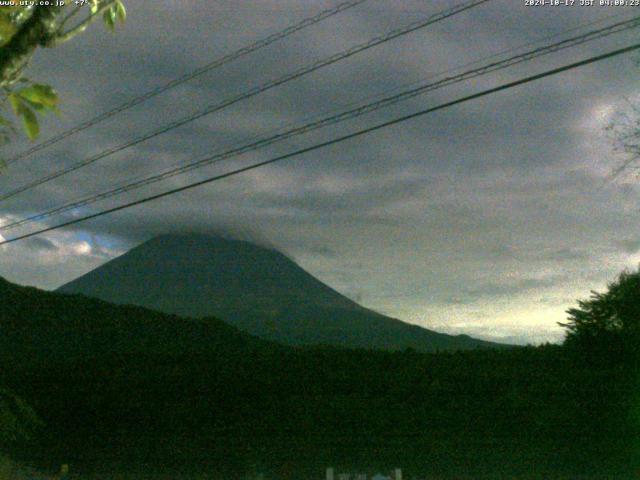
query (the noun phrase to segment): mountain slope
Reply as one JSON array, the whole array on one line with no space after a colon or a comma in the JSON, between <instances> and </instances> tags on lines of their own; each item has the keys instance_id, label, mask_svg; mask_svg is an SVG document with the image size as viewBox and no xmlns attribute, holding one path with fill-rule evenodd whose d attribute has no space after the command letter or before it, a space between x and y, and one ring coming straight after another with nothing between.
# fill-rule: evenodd
<instances>
[{"instance_id":1,"label":"mountain slope","mask_svg":"<svg viewBox=\"0 0 640 480\"><path fill-rule=\"evenodd\" d=\"M263 338L295 345L326 344L359 348L401 349L412 348L423 351L465 349L496 345L463 335L453 336L438 333L385 316L361 306L319 281L282 253L247 242L202 235L165 235L153 239L60 288L62 293L79 293L119 304L134 304L168 313L193 317L216 316L245 331Z\"/></svg>"},{"instance_id":2,"label":"mountain slope","mask_svg":"<svg viewBox=\"0 0 640 480\"><path fill-rule=\"evenodd\" d=\"M224 353L230 350L247 348L268 343L239 331L222 321L212 318L194 320L160 313L135 306L118 306L99 300L76 295L63 295L34 288L18 286L0 278L0 330L0 360L10 360L14 358L29 358L36 362L82 359L104 355L129 355L146 354L179 355L186 351L192 353Z\"/></svg>"}]
</instances>

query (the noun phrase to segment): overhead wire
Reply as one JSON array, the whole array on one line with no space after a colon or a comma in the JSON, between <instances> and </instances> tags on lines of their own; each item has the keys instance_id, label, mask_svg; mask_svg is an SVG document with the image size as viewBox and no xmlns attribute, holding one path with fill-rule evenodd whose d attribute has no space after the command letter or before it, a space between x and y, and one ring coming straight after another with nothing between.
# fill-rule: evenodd
<instances>
[{"instance_id":1,"label":"overhead wire","mask_svg":"<svg viewBox=\"0 0 640 480\"><path fill-rule=\"evenodd\" d=\"M243 167L194 182L172 189L75 219L12 238L0 241L0 245L5 245L38 235L107 215L201 186L225 179L255 169L314 151L374 132L416 118L457 105L506 90L580 67L624 54L640 49L640 42L632 45L549 70L514 81L510 82L425 109L389 120L339 137Z\"/></svg>"},{"instance_id":2,"label":"overhead wire","mask_svg":"<svg viewBox=\"0 0 640 480\"><path fill-rule=\"evenodd\" d=\"M437 89L500 70L591 41L640 26L640 15L633 18L554 43L546 45L497 61L461 73L457 75L446 77L436 82L423 84L405 91L299 126L220 153L208 156L199 160L168 169L164 171L117 187L100 193L91 195L37 214L0 226L0 231L5 231L85 206L197 169L297 136L331 125L364 115Z\"/></svg>"},{"instance_id":3,"label":"overhead wire","mask_svg":"<svg viewBox=\"0 0 640 480\"><path fill-rule=\"evenodd\" d=\"M207 64L133 98L92 118L62 132L11 157L5 161L5 165L10 165L33 154L57 143L73 135L89 128L103 121L168 91L199 76L211 71L287 37L299 31L361 4L369 0L350 0L341 3L331 8L324 10L313 16L306 18L299 22L228 54L214 60Z\"/></svg>"},{"instance_id":4,"label":"overhead wire","mask_svg":"<svg viewBox=\"0 0 640 480\"><path fill-rule=\"evenodd\" d=\"M237 103L253 97L276 87L294 80L369 49L446 19L492 0L470 0L434 14L428 17L375 37L366 42L354 46L344 51L319 60L283 76L252 88L247 91L216 104L211 105L203 109L143 135L135 139L110 148L97 154L23 185L0 195L0 202L8 199L70 173L92 164L97 161L156 137L208 115L217 112Z\"/></svg>"}]
</instances>

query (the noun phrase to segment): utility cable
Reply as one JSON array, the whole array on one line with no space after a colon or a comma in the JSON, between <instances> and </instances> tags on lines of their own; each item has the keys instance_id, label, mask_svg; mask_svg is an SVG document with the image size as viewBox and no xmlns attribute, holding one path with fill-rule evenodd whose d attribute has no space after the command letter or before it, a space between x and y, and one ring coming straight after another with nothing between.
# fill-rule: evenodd
<instances>
[{"instance_id":1,"label":"utility cable","mask_svg":"<svg viewBox=\"0 0 640 480\"><path fill-rule=\"evenodd\" d=\"M350 0L316 14L284 29L217 59L186 74L172 80L145 93L133 98L122 104L95 117L56 135L8 159L5 163L9 165L59 142L73 135L89 128L111 117L127 110L199 76L213 70L289 36L301 30L363 3L369 0Z\"/></svg>"},{"instance_id":2,"label":"utility cable","mask_svg":"<svg viewBox=\"0 0 640 480\"><path fill-rule=\"evenodd\" d=\"M12 229L109 198L200 168L282 141L289 138L367 114L431 91L484 75L555 52L640 26L640 16L621 22L568 39L541 47L452 76L445 78L433 83L428 83L376 101L276 134L224 152L215 154L191 163L171 168L162 172L128 183L107 191L92 195L34 215L0 226L0 231Z\"/></svg>"},{"instance_id":3,"label":"utility cable","mask_svg":"<svg viewBox=\"0 0 640 480\"><path fill-rule=\"evenodd\" d=\"M301 77L374 47L456 15L462 12L492 0L471 0L435 14L425 19L411 23L403 27L373 38L368 41L326 58L322 59L293 72L261 85L254 87L247 91L175 121L130 141L111 148L67 167L59 170L0 195L0 202L48 182L92 164L100 160L201 118L224 109L232 105L260 94L271 89Z\"/></svg>"},{"instance_id":4,"label":"utility cable","mask_svg":"<svg viewBox=\"0 0 640 480\"><path fill-rule=\"evenodd\" d=\"M640 49L640 43L612 51L517 80L429 108L393 119L376 125L286 154L256 163L179 187L130 202L95 213L9 239L0 242L1 245L12 243L44 233L90 220L185 191L265 166L349 140L397 124L476 99L506 90L547 77Z\"/></svg>"}]
</instances>

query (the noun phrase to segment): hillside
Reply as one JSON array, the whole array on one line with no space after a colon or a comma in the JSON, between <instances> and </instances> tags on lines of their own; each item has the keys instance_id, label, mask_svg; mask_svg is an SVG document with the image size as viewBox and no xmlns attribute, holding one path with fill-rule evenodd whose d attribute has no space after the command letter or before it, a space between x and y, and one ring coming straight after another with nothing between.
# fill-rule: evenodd
<instances>
[{"instance_id":1,"label":"hillside","mask_svg":"<svg viewBox=\"0 0 640 480\"><path fill-rule=\"evenodd\" d=\"M45 425L33 442L15 450L15 459L53 472L63 463L71 464L74 472L103 472L108 479L125 472L132 478L156 478L151 474L187 472L197 478L245 478L263 472L270 478L317 478L328 464L350 471L384 471L400 464L408 475L439 475L443 478L495 478L496 471L508 479L535 471L542 478L575 478L576 474L617 472L623 479L630 440L637 432L621 423L625 399L616 388L624 378L617 367L578 366L570 355L557 346L425 354L409 351L400 352L284 347L257 339L214 319L190 320L137 307L115 305L78 295L66 295L0 282L0 385L10 389L34 409Z\"/></svg>"},{"instance_id":2,"label":"hillside","mask_svg":"<svg viewBox=\"0 0 640 480\"><path fill-rule=\"evenodd\" d=\"M258 337L293 345L326 344L353 348L400 349L411 348L421 351L452 350L499 346L463 335L453 336L439 333L394 319L362 307L312 276L289 258L278 251L242 241L191 234L159 236L138 246L121 256L61 287L58 291L64 293L79 293L119 304L133 304L168 313L192 317L214 316Z\"/></svg>"},{"instance_id":3,"label":"hillside","mask_svg":"<svg viewBox=\"0 0 640 480\"><path fill-rule=\"evenodd\" d=\"M56 361L104 355L167 354L173 355L188 351L192 353L209 353L216 351L222 354L230 350L260 345L264 343L215 318L193 320L154 312L135 306L118 306L99 300L73 295L62 295L12 284L0 277L0 300L3 307L0 316L2 331L0 338L0 359L5 359L8 354L29 356L33 361Z\"/></svg>"}]
</instances>

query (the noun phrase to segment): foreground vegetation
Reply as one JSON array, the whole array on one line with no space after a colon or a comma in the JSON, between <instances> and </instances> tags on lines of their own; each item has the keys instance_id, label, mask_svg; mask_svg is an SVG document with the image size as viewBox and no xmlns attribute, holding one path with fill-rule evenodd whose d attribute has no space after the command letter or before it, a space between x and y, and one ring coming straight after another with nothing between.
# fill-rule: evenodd
<instances>
[{"instance_id":1,"label":"foreground vegetation","mask_svg":"<svg viewBox=\"0 0 640 480\"><path fill-rule=\"evenodd\" d=\"M1 381L29 403L45 423L27 440L5 442L13 457L46 469L70 462L75 471L99 477L101 472L172 472L196 475L200 472L234 478L260 472L280 478L317 478L328 464L351 471L389 468L400 464L408 476L442 475L446 478L572 478L585 474L593 478L630 478L640 467L640 385L638 343L639 273L625 273L606 293L584 302L570 312L566 345L430 354L320 348L307 349L283 347L250 337L216 320L185 320L133 307L120 307L79 296L66 296L0 283L2 305L0 359L3 365Z\"/></svg>"}]
</instances>

